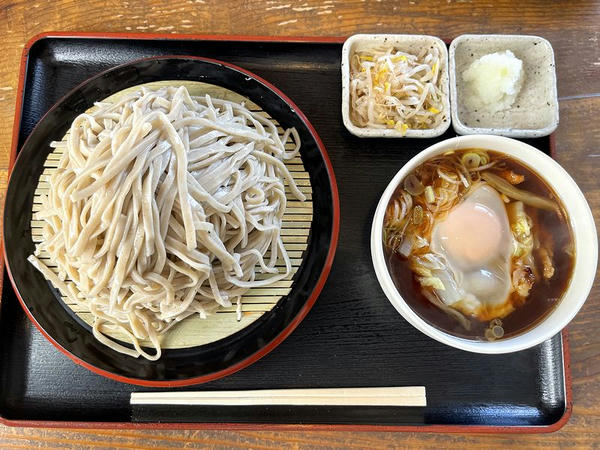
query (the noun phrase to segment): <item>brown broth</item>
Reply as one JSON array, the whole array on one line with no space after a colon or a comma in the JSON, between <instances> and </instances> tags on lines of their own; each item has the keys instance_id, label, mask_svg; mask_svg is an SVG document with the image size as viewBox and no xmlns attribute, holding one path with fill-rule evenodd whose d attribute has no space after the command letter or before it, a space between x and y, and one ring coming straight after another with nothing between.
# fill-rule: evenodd
<instances>
[{"instance_id":1,"label":"brown broth","mask_svg":"<svg viewBox=\"0 0 600 450\"><path fill-rule=\"evenodd\" d=\"M572 232L566 218L566 214L557 196L542 179L525 166L496 152L488 151L492 161L500 159L508 169L525 176L525 180L516 187L520 189L532 192L555 201L561 206L562 218L553 211L546 211L526 206L525 210L534 221L533 232L543 245L547 235L552 237L554 250L553 263L555 270L554 276L548 281L542 277L542 265L535 249L534 256L539 275L524 304L516 308L512 313L501 319L505 338L513 337L528 330L545 318L559 303L571 280L575 258L565 252L564 248L573 247ZM431 303L421 292L421 287L409 267L408 259L390 251L383 245L389 272L399 292L407 303L421 318L434 327L452 335L473 340L484 340L484 333L490 323L471 318L471 330L467 330L456 320Z\"/></svg>"}]
</instances>

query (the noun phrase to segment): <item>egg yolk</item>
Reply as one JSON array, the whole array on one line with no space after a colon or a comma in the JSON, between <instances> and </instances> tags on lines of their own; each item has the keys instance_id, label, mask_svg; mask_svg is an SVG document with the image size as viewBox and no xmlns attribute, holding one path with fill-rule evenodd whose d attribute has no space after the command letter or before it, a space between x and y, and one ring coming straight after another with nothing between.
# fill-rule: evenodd
<instances>
[{"instance_id":1,"label":"egg yolk","mask_svg":"<svg viewBox=\"0 0 600 450\"><path fill-rule=\"evenodd\" d=\"M439 226L438 234L441 244L449 257L459 265L464 271L481 266L491 258L497 255L502 236L502 227L499 219L493 210L480 203L472 202L465 202L450 213L444 221Z\"/></svg>"}]
</instances>

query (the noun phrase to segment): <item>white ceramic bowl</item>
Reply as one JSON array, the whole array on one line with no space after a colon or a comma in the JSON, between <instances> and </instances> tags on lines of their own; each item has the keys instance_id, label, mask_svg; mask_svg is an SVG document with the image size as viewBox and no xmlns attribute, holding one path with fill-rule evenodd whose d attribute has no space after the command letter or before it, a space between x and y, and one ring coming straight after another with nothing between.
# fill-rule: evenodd
<instances>
[{"instance_id":1,"label":"white ceramic bowl","mask_svg":"<svg viewBox=\"0 0 600 450\"><path fill-rule=\"evenodd\" d=\"M341 69L342 73L342 103L341 107L343 120L345 126L349 132L359 137L374 137L395 138L399 137L418 138L428 138L440 136L450 127L449 77L448 70L448 53L446 45L440 38L426 35L376 34L357 34L348 38L343 45ZM441 58L440 77L441 89L445 96L443 109L440 113L445 116L445 121L435 128L429 129L423 129L407 130L405 135L395 129L383 129L355 126L350 117L350 57L358 50L369 48L374 46L393 46L405 52L417 54L424 48L431 46L437 46L441 52Z\"/></svg>"},{"instance_id":2,"label":"white ceramic bowl","mask_svg":"<svg viewBox=\"0 0 600 450\"><path fill-rule=\"evenodd\" d=\"M522 142L505 137L486 135L472 135L453 138L438 143L421 152L404 165L388 185L381 198L375 213L371 233L371 251L373 263L378 280L389 300L405 319L415 327L433 339L453 347L472 352L494 354L514 352L532 347L550 338L562 330L572 319L583 305L591 289L596 271L598 252L598 241L593 217L588 204L583 194L569 174L555 161L540 151ZM382 235L383 222L386 208L396 188L407 175L427 159L450 150L456 150L464 148L481 148L502 152L530 168L546 182L560 198L569 218L575 241L575 260L572 278L560 302L543 321L527 331L517 336L492 342L470 340L453 336L430 325L411 309L397 290L386 266L383 250Z\"/></svg>"}]
</instances>

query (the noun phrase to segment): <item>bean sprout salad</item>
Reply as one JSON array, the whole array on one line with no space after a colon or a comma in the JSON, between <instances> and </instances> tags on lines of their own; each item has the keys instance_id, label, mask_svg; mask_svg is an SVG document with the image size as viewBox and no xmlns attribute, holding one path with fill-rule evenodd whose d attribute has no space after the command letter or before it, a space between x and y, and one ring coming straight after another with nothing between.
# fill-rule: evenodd
<instances>
[{"instance_id":1,"label":"bean sprout salad","mask_svg":"<svg viewBox=\"0 0 600 450\"><path fill-rule=\"evenodd\" d=\"M434 129L445 119L444 108L445 95L441 88L441 66L444 62L439 48L435 45L424 48L417 56L394 48L384 48L378 47L355 52L351 57L350 74L351 117L356 126L383 129L395 129L403 135L410 129Z\"/></svg>"}]
</instances>

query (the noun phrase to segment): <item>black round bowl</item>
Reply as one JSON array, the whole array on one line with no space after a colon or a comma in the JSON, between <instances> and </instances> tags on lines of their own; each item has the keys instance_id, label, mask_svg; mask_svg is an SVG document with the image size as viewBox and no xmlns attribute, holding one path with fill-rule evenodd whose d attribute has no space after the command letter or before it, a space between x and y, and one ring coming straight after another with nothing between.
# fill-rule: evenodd
<instances>
[{"instance_id":1,"label":"black round bowl","mask_svg":"<svg viewBox=\"0 0 600 450\"><path fill-rule=\"evenodd\" d=\"M4 254L10 279L24 310L37 328L61 351L78 363L99 374L124 382L148 386L179 386L207 382L230 374L254 362L269 352L285 339L306 315L316 300L327 278L334 256L339 226L339 203L334 173L325 149L315 130L295 104L276 88L257 76L240 68L218 61L201 58L169 56L140 60L113 68L90 79L71 91L42 118L22 147L12 171L7 192L4 213ZM285 128L296 127L302 142L301 157L310 177L313 191L313 220L304 261L295 276L291 292L279 301L273 309L244 329L214 343L183 349L164 349L159 361L150 361L121 354L99 343L93 336L89 326L77 318L62 302L58 292L26 259L34 250L30 226L34 193L47 156L51 150L48 142L62 139L74 118L96 102L128 87L159 80L191 80L215 84L240 93L259 105Z\"/></svg>"}]
</instances>

